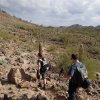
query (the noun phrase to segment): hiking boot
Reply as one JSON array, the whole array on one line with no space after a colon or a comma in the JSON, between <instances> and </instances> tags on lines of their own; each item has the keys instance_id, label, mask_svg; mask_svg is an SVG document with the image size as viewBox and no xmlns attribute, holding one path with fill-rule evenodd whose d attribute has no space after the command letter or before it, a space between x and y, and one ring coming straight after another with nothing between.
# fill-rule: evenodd
<instances>
[{"instance_id":1,"label":"hiking boot","mask_svg":"<svg viewBox=\"0 0 100 100\"><path fill-rule=\"evenodd\" d=\"M42 84L40 83L39 82L38 87L42 87Z\"/></svg>"}]
</instances>

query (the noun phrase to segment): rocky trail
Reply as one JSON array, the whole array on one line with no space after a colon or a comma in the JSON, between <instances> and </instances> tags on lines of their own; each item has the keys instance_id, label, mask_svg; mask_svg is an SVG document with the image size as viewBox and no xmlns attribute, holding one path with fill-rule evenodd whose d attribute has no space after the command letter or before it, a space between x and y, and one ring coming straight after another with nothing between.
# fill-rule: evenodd
<instances>
[{"instance_id":1,"label":"rocky trail","mask_svg":"<svg viewBox=\"0 0 100 100\"><path fill-rule=\"evenodd\" d=\"M19 45L15 44L13 41L9 43L5 43L4 41L0 41L0 100L66 100L66 97L68 97L68 94L65 92L68 90L68 86L66 80L61 80L60 83L58 81L59 77L58 73L55 73L51 71L48 72L47 77L47 81L46 90L37 87L38 83L37 78L36 80L36 76L37 62L36 64L37 58L37 52L33 51L34 52L30 52L27 48L28 47L19 47ZM79 100L100 100L100 79L93 81L90 88L87 90L79 89L78 94L78 96ZM46 56L48 56L45 49L45 51L44 52Z\"/></svg>"}]
</instances>

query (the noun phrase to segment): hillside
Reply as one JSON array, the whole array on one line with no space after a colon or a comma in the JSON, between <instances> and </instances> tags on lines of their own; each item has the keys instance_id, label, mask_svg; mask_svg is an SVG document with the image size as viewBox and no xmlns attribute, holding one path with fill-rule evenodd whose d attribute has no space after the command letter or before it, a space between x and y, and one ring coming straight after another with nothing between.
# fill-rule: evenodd
<instances>
[{"instance_id":1,"label":"hillside","mask_svg":"<svg viewBox=\"0 0 100 100\"><path fill-rule=\"evenodd\" d=\"M58 97L64 98L66 89L66 81L62 79L60 84L58 84L58 75L59 67L64 67L66 71L70 65L71 61L69 56L73 53L78 53L79 55L79 49L81 44L83 44L84 48L84 55L82 55L82 60L86 65L88 69L89 73L89 78L94 79L95 79L96 72L100 72L100 29L98 28L84 27L78 26L77 28L72 26L68 27L45 27L41 25L40 26L23 20L14 16L9 15L8 13L4 11L0 11L0 75L1 75L0 79L2 80L0 84L0 98L5 94L12 97L13 99L14 100L19 100L18 97L20 97L25 94L26 95L30 97L28 98L32 97L33 94L36 95L40 92L44 94L50 99L47 100L59 100ZM23 88L19 88L13 84L13 85L8 83L7 79L7 75L10 69L13 68L22 68L30 75L36 77L37 61L38 46L39 42L41 42L43 50L43 54L49 62L50 61L52 68L48 75L49 77L51 74L51 81L49 78L48 85L48 89L46 92L40 89L37 89L36 84L37 86L37 82L30 82L31 86ZM87 95L86 93L85 95L83 90L82 92L85 97L89 96L90 99L85 99L88 100L93 100L90 98L97 96L96 99L92 99L95 100L99 100L99 84L98 86L93 84L94 87L95 85L96 91L92 88L92 89L89 93L92 91L92 94ZM22 100L28 100L26 99L19 99ZM25 83L28 84L30 83ZM56 99L51 99L54 98ZM62 100L64 99L59 99Z\"/></svg>"},{"instance_id":2,"label":"hillside","mask_svg":"<svg viewBox=\"0 0 100 100\"><path fill-rule=\"evenodd\" d=\"M23 20L10 15L3 11L1 11L0 14L0 35L1 39L5 40L10 42L11 40L15 42L17 44L19 44L19 46L24 46L25 44L25 47L30 49L34 51L36 51L38 48L38 41L42 41L40 42L45 45L42 46L46 49L47 53L54 56L54 62L57 63L57 66L61 66L57 62L60 56L66 55L68 57L64 57L67 59L63 62L67 62L67 65L64 67L69 66L70 54L76 52L78 53L80 44L83 44L86 52L86 56L88 56L87 61L85 61L89 66L92 70L92 67L98 67L95 69L99 68L98 70L100 70L100 67L99 69L100 63L100 29L96 28L83 27L75 28L73 27L74 25L72 27L64 28L63 27L61 28L45 27L33 24ZM62 58L59 59L63 60ZM90 63L93 62L93 64ZM20 44L21 42L21 45ZM49 58L50 60L50 57ZM93 70L94 72L94 69ZM91 72L92 74L92 71Z\"/></svg>"}]
</instances>

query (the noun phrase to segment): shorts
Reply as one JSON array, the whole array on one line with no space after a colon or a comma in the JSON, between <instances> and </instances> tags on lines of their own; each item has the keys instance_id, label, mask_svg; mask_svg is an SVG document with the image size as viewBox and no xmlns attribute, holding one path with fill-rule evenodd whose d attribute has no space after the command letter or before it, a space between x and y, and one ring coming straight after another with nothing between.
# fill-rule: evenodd
<instances>
[{"instance_id":1,"label":"shorts","mask_svg":"<svg viewBox=\"0 0 100 100\"><path fill-rule=\"evenodd\" d=\"M42 80L46 79L46 73L40 73L42 77Z\"/></svg>"}]
</instances>

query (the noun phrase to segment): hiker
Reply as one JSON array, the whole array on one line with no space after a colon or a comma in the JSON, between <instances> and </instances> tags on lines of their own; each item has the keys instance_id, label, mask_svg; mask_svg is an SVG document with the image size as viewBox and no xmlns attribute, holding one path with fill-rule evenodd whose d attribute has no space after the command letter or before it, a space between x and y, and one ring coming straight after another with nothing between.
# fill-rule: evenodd
<instances>
[{"instance_id":1,"label":"hiker","mask_svg":"<svg viewBox=\"0 0 100 100\"><path fill-rule=\"evenodd\" d=\"M46 61L41 54L38 54L38 63L37 61L38 65L37 76L38 77L39 85L37 86L42 87L41 81L41 77L42 77L43 83L44 84L43 89L47 88L45 87L46 85L46 71L47 73L46 64L47 64Z\"/></svg>"},{"instance_id":2,"label":"hiker","mask_svg":"<svg viewBox=\"0 0 100 100\"><path fill-rule=\"evenodd\" d=\"M78 56L76 54L72 54L71 56L72 64L68 72L67 76L67 80L69 80L69 87L68 92L69 96L68 100L77 100L76 95L77 90L80 86L79 80L80 82L79 76L78 69L82 67L84 69L86 69L84 65L85 64L83 64L78 60ZM86 77L85 75L85 79L87 79L87 71L85 71Z\"/></svg>"}]
</instances>

